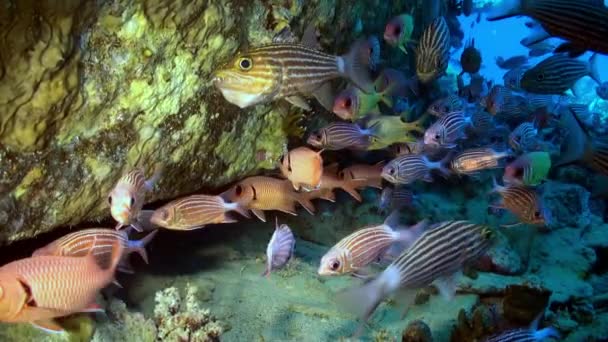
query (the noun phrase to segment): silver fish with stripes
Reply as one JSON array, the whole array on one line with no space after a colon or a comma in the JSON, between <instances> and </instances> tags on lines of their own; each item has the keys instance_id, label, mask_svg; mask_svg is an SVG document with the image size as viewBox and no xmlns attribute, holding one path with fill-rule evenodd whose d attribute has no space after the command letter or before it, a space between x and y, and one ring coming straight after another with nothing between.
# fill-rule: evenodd
<instances>
[{"instance_id":1,"label":"silver fish with stripes","mask_svg":"<svg viewBox=\"0 0 608 342\"><path fill-rule=\"evenodd\" d=\"M522 41L523 45L528 46L553 36L561 38L567 41L558 47L555 52L567 52L573 57L578 56L589 50L604 54L608 54L608 15L608 8L600 1L547 0L537 0L531 1L517 0L505 2L503 6L499 6L487 17L488 21L493 21L521 15L525 15L531 17L539 22L541 27L537 28L531 35Z\"/></svg>"},{"instance_id":2,"label":"silver fish with stripes","mask_svg":"<svg viewBox=\"0 0 608 342\"><path fill-rule=\"evenodd\" d=\"M382 224L362 228L347 236L337 243L322 257L318 271L318 274L324 276L331 276L348 274L352 274L356 276L362 276L361 271L374 262L378 261L391 245L397 243L403 243L406 248L413 244L427 227L427 221L425 220L409 228L399 225L399 211L394 211Z\"/></svg>"},{"instance_id":3,"label":"silver fish with stripes","mask_svg":"<svg viewBox=\"0 0 608 342\"><path fill-rule=\"evenodd\" d=\"M381 175L387 181L394 184L410 184L418 180L422 180L428 182L432 182L433 178L431 174L431 170L438 170L443 176L447 176L451 173L444 165L449 158L449 155L443 159L438 161L431 161L424 155L404 155L392 160L386 165L383 167Z\"/></svg>"},{"instance_id":4,"label":"silver fish with stripes","mask_svg":"<svg viewBox=\"0 0 608 342\"><path fill-rule=\"evenodd\" d=\"M538 143L537 138L538 134L538 130L534 124L529 122L524 122L515 128L509 135L508 140L509 144L514 151L520 152L524 152L532 150L536 147Z\"/></svg>"},{"instance_id":5,"label":"silver fish with stripes","mask_svg":"<svg viewBox=\"0 0 608 342\"><path fill-rule=\"evenodd\" d=\"M427 129L424 134L424 141L425 145L429 145L435 147L448 148L452 148L456 147L456 142L466 138L466 129L471 123L470 117L466 115L463 111L458 111L456 112L448 113L440 118Z\"/></svg>"},{"instance_id":6,"label":"silver fish with stripes","mask_svg":"<svg viewBox=\"0 0 608 342\"><path fill-rule=\"evenodd\" d=\"M128 172L120 178L110 193L108 199L111 215L117 222L115 229L117 230L125 226L129 226L134 228L138 231L143 231L139 218L141 210L145 202L146 194L153 190L154 185L160 177L162 171L159 163L156 168L154 174L150 179L146 180L145 176L145 172L143 168L137 168Z\"/></svg>"},{"instance_id":7,"label":"silver fish with stripes","mask_svg":"<svg viewBox=\"0 0 608 342\"><path fill-rule=\"evenodd\" d=\"M138 253L145 262L148 263L148 258L145 247L153 238L156 234L156 230L150 233L140 240L130 240L125 230L119 231L103 228L92 228L70 233L34 251L32 255L33 257L46 255L57 256L82 257L90 254L97 255L107 254L111 255L117 242L123 246L122 256L118 268L121 272L133 273L132 269L128 261L128 255L134 252Z\"/></svg>"},{"instance_id":8,"label":"silver fish with stripes","mask_svg":"<svg viewBox=\"0 0 608 342\"><path fill-rule=\"evenodd\" d=\"M498 152L493 149L488 147L482 148L474 148L463 151L454 157L450 164L452 171L458 174L469 175L473 175L483 170L499 168L501 159L511 156L509 151Z\"/></svg>"},{"instance_id":9,"label":"silver fish with stripes","mask_svg":"<svg viewBox=\"0 0 608 342\"><path fill-rule=\"evenodd\" d=\"M378 209L378 213L381 214L394 210L398 210L412 205L414 201L417 197L412 190L406 187L402 186L392 187L388 186L383 189L379 198Z\"/></svg>"},{"instance_id":10,"label":"silver fish with stripes","mask_svg":"<svg viewBox=\"0 0 608 342\"><path fill-rule=\"evenodd\" d=\"M455 278L465 265L470 264L479 258L492 244L494 234L489 227L466 221L447 221L432 226L421 235L415 243L406 250L384 270L381 274L371 281L361 286L349 289L338 294L338 300L362 318L358 331L355 335L361 332L363 325L382 301L400 289L407 290L415 290L429 285L433 283L438 287L443 297L449 299L454 295L456 283Z\"/></svg>"},{"instance_id":11,"label":"silver fish with stripes","mask_svg":"<svg viewBox=\"0 0 608 342\"><path fill-rule=\"evenodd\" d=\"M521 82L522 89L531 93L542 94L563 94L569 89L573 89L574 84L581 78L585 76L591 76L599 85L601 82L597 65L597 54L593 55L588 62L583 61L569 57L567 54L557 54L549 57L540 62L532 68L526 71L522 77Z\"/></svg>"},{"instance_id":12,"label":"silver fish with stripes","mask_svg":"<svg viewBox=\"0 0 608 342\"><path fill-rule=\"evenodd\" d=\"M358 87L366 91L371 90L373 83L370 78L368 68L370 61L361 50L367 48L368 44L367 39L361 39L354 43L351 49L346 55L338 56L325 53L318 49L315 27L309 26L305 32L301 44L289 43L277 43L241 52L226 64L215 72L213 76L213 82L227 101L243 108L280 99L284 99L297 106L307 110L311 109L303 96L313 95L326 109L331 110L333 105L333 97L329 81L341 77L347 78Z\"/></svg>"},{"instance_id":13,"label":"silver fish with stripes","mask_svg":"<svg viewBox=\"0 0 608 342\"><path fill-rule=\"evenodd\" d=\"M416 50L416 74L420 82L425 83L429 83L444 75L447 69L450 55L451 38L449 28L443 16L436 18L423 32Z\"/></svg>"},{"instance_id":14,"label":"silver fish with stripes","mask_svg":"<svg viewBox=\"0 0 608 342\"><path fill-rule=\"evenodd\" d=\"M266 252L267 258L267 263L266 268L262 276L270 276L272 271L284 267L292 257L295 249L295 238L289 226L285 224L278 225L278 219L276 219L275 226L275 230L268 244Z\"/></svg>"},{"instance_id":15,"label":"silver fish with stripes","mask_svg":"<svg viewBox=\"0 0 608 342\"><path fill-rule=\"evenodd\" d=\"M234 223L238 220L227 212L234 211L247 218L251 217L250 216L247 209L235 202L233 203L225 201L221 196L201 195L191 195L170 202L154 211L150 219L151 222L157 226L172 230L191 230L201 228L209 224Z\"/></svg>"},{"instance_id":16,"label":"silver fish with stripes","mask_svg":"<svg viewBox=\"0 0 608 342\"><path fill-rule=\"evenodd\" d=\"M441 117L448 113L459 111L464 109L464 104L462 99L457 94L453 93L448 95L445 97L436 100L428 107L427 112L432 115L437 117Z\"/></svg>"},{"instance_id":17,"label":"silver fish with stripes","mask_svg":"<svg viewBox=\"0 0 608 342\"><path fill-rule=\"evenodd\" d=\"M341 122L334 122L312 133L307 139L307 143L312 146L320 149L331 150L340 150L344 149L357 150L366 150L371 145L373 137L373 129L361 128L357 123Z\"/></svg>"}]
</instances>

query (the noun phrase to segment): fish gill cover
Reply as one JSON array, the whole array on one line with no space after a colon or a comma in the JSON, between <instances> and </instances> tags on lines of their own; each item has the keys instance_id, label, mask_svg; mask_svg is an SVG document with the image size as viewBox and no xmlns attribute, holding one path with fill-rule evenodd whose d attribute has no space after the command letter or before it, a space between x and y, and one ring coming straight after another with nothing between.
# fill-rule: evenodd
<instances>
[{"instance_id":1,"label":"fish gill cover","mask_svg":"<svg viewBox=\"0 0 608 342\"><path fill-rule=\"evenodd\" d=\"M0 341L321 341L352 340L397 341L493 341L532 340L597 341L608 340L608 215L607 62L608 10L603 1L529 0L483 1L226 1L72 1L59 2L5 1L0 8L0 236L3 246L0 256Z\"/></svg>"}]
</instances>

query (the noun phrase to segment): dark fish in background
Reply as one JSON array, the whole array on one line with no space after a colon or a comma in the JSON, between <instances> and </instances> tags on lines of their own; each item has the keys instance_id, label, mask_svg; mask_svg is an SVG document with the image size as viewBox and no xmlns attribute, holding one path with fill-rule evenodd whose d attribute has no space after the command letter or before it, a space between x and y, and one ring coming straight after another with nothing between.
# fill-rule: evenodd
<instances>
[{"instance_id":1,"label":"dark fish in background","mask_svg":"<svg viewBox=\"0 0 608 342\"><path fill-rule=\"evenodd\" d=\"M539 185L546 180L551 167L551 158L548 152L540 151L535 151L519 156L517 159L506 166L503 178L504 183L531 186L535 186Z\"/></svg>"},{"instance_id":2,"label":"dark fish in background","mask_svg":"<svg viewBox=\"0 0 608 342\"><path fill-rule=\"evenodd\" d=\"M378 38L374 35L367 37L366 42L361 44L360 52L362 55L361 60L368 60L367 65L371 71L376 71L380 64L381 60L381 53L380 42Z\"/></svg>"},{"instance_id":3,"label":"dark fish in background","mask_svg":"<svg viewBox=\"0 0 608 342\"><path fill-rule=\"evenodd\" d=\"M444 75L448 66L450 47L450 32L444 17L437 17L423 32L416 50L416 73L420 82L425 83L429 83Z\"/></svg>"},{"instance_id":4,"label":"dark fish in background","mask_svg":"<svg viewBox=\"0 0 608 342\"><path fill-rule=\"evenodd\" d=\"M338 294L338 301L359 316L361 320L360 325L355 335L359 335L364 324L382 301L399 289L408 290L416 290L434 283L444 298L448 300L453 298L456 286L454 278L463 268L473 262L491 246L494 234L489 227L472 223L468 221L448 221L437 224L425 231L415 243L398 257L376 278L362 285L344 291Z\"/></svg>"},{"instance_id":5,"label":"dark fish in background","mask_svg":"<svg viewBox=\"0 0 608 342\"><path fill-rule=\"evenodd\" d=\"M572 89L577 80L585 76L591 76L599 85L601 82L597 65L597 54L593 55L588 62L583 61L569 57L567 54L556 54L545 59L530 69L525 72L521 80L521 87L526 91L538 94L564 94L568 89Z\"/></svg>"},{"instance_id":6,"label":"dark fish in background","mask_svg":"<svg viewBox=\"0 0 608 342\"><path fill-rule=\"evenodd\" d=\"M550 223L551 217L549 210L543 204L537 193L531 188L519 185L514 185L500 186L493 178L493 191L498 193L502 198L500 202L492 207L498 209L506 209L515 215L521 223L532 225L546 225Z\"/></svg>"},{"instance_id":7,"label":"dark fish in background","mask_svg":"<svg viewBox=\"0 0 608 342\"><path fill-rule=\"evenodd\" d=\"M517 91L522 91L521 84L521 80L524 74L530 67L525 65L510 70L506 72L503 76L503 82L504 86L512 90Z\"/></svg>"},{"instance_id":8,"label":"dark fish in background","mask_svg":"<svg viewBox=\"0 0 608 342\"><path fill-rule=\"evenodd\" d=\"M460 59L460 63L462 67L462 73L466 73L473 74L478 73L481 67L482 59L481 53L475 46L475 40L473 39L468 40L462 53Z\"/></svg>"},{"instance_id":9,"label":"dark fish in background","mask_svg":"<svg viewBox=\"0 0 608 342\"><path fill-rule=\"evenodd\" d=\"M441 117L448 113L459 111L464 109L464 104L461 98L456 94L451 94L434 101L428 108L427 112L432 115L437 117Z\"/></svg>"},{"instance_id":10,"label":"dark fish in background","mask_svg":"<svg viewBox=\"0 0 608 342\"><path fill-rule=\"evenodd\" d=\"M579 162L604 175L608 175L608 139L605 137L592 137L586 129L571 107L568 112L562 113L560 120L560 125L567 133L566 139L563 143L561 153L557 161L553 163L555 167L577 162Z\"/></svg>"},{"instance_id":11,"label":"dark fish in background","mask_svg":"<svg viewBox=\"0 0 608 342\"><path fill-rule=\"evenodd\" d=\"M449 158L449 156L439 161L430 161L425 155L404 155L390 161L382 170L381 176L390 183L397 184L410 184L418 180L422 180L428 182L432 182L433 180L431 173L432 170L438 170L442 175L446 176L450 174L450 172L445 166L445 164Z\"/></svg>"},{"instance_id":12,"label":"dark fish in background","mask_svg":"<svg viewBox=\"0 0 608 342\"><path fill-rule=\"evenodd\" d=\"M608 9L599 1L548 0L517 0L513 1L507 1L487 17L490 22L520 15L528 16L538 21L542 29L538 29L522 42L526 46L543 40L552 36L561 38L568 41L556 48L556 52L569 52L571 57L579 56L588 50L608 55Z\"/></svg>"},{"instance_id":13,"label":"dark fish in background","mask_svg":"<svg viewBox=\"0 0 608 342\"><path fill-rule=\"evenodd\" d=\"M427 129L424 134L424 141L425 145L428 145L445 148L451 148L455 147L457 141L466 138L465 128L471 123L470 118L462 111L458 111L456 112L448 113L440 118Z\"/></svg>"},{"instance_id":14,"label":"dark fish in background","mask_svg":"<svg viewBox=\"0 0 608 342\"><path fill-rule=\"evenodd\" d=\"M270 274L273 270L283 268L289 261L293 254L295 246L295 238L290 228L285 224L278 225L278 218L275 224L275 230L268 244L266 252L267 258L267 266L262 276L270 276Z\"/></svg>"},{"instance_id":15,"label":"dark fish in background","mask_svg":"<svg viewBox=\"0 0 608 342\"><path fill-rule=\"evenodd\" d=\"M380 214L394 210L398 210L412 205L415 197L416 197L413 191L406 187L402 186L394 187L396 188L386 186L383 190L379 198L378 211Z\"/></svg>"},{"instance_id":16,"label":"dark fish in background","mask_svg":"<svg viewBox=\"0 0 608 342\"><path fill-rule=\"evenodd\" d=\"M396 157L404 155L419 154L423 153L425 149L424 143L421 139L417 141L413 142L398 143L390 146L392 154Z\"/></svg>"},{"instance_id":17,"label":"dark fish in background","mask_svg":"<svg viewBox=\"0 0 608 342\"><path fill-rule=\"evenodd\" d=\"M528 122L524 122L515 128L509 135L508 140L509 144L514 151L524 152L533 149L537 144L537 140L538 130L536 126L532 123Z\"/></svg>"},{"instance_id":18,"label":"dark fish in background","mask_svg":"<svg viewBox=\"0 0 608 342\"><path fill-rule=\"evenodd\" d=\"M458 174L472 175L477 173L480 171L488 169L492 169L500 167L500 159L508 157L512 154L508 151L500 152L488 147L482 148L474 148L465 150L454 157L450 164L452 171Z\"/></svg>"},{"instance_id":19,"label":"dark fish in background","mask_svg":"<svg viewBox=\"0 0 608 342\"><path fill-rule=\"evenodd\" d=\"M365 90L371 90L371 82L368 69L370 60L362 50L367 48L368 43L367 39L362 39L355 42L351 49L346 55L338 56L330 55L319 50L314 26L309 26L305 32L301 44L294 44L276 43L266 46L239 53L229 62L214 72L213 83L221 92L225 99L241 108L245 108L260 103L265 103L284 98L291 103L306 110L311 110L303 95L313 95L326 108L331 109L333 98L329 81L342 77L347 78L358 87Z\"/></svg>"},{"instance_id":20,"label":"dark fish in background","mask_svg":"<svg viewBox=\"0 0 608 342\"><path fill-rule=\"evenodd\" d=\"M375 82L376 90L378 93L382 93L387 96L407 97L411 95L417 95L419 91L415 78L408 78L404 72L396 69L388 68L383 68Z\"/></svg>"},{"instance_id":21,"label":"dark fish in background","mask_svg":"<svg viewBox=\"0 0 608 342\"><path fill-rule=\"evenodd\" d=\"M555 50L556 46L553 44L547 41L542 41L528 46L529 50L528 55L530 57L539 57L547 54L550 53Z\"/></svg>"},{"instance_id":22,"label":"dark fish in background","mask_svg":"<svg viewBox=\"0 0 608 342\"><path fill-rule=\"evenodd\" d=\"M491 134L496 127L496 122L495 124L494 118L491 114L484 110L476 110L470 117L470 125L468 128L475 134L479 136L482 135L487 135Z\"/></svg>"},{"instance_id":23,"label":"dark fish in background","mask_svg":"<svg viewBox=\"0 0 608 342\"><path fill-rule=\"evenodd\" d=\"M524 55L517 55L519 56L514 56L509 58L505 60L504 58L500 56L495 58L496 62L497 66L498 66L502 69L509 70L520 67L527 64L528 60L528 57Z\"/></svg>"},{"instance_id":24,"label":"dark fish in background","mask_svg":"<svg viewBox=\"0 0 608 342\"><path fill-rule=\"evenodd\" d=\"M473 10L473 0L462 0L462 10L463 14L467 17L471 15Z\"/></svg>"},{"instance_id":25,"label":"dark fish in background","mask_svg":"<svg viewBox=\"0 0 608 342\"><path fill-rule=\"evenodd\" d=\"M608 82L604 82L602 83L596 87L596 92L597 96L604 100L608 100Z\"/></svg>"},{"instance_id":26,"label":"dark fish in background","mask_svg":"<svg viewBox=\"0 0 608 342\"><path fill-rule=\"evenodd\" d=\"M373 136L372 129L363 129L357 123L339 122L333 122L313 133L308 137L307 142L310 145L320 149L331 150L340 150L344 149L361 150L365 150L370 146L371 142L370 140Z\"/></svg>"},{"instance_id":27,"label":"dark fish in background","mask_svg":"<svg viewBox=\"0 0 608 342\"><path fill-rule=\"evenodd\" d=\"M549 94L528 94L527 97L529 109L533 111L540 109L545 109L549 112L553 113L557 113L563 106L567 106L571 100L568 96Z\"/></svg>"}]
</instances>

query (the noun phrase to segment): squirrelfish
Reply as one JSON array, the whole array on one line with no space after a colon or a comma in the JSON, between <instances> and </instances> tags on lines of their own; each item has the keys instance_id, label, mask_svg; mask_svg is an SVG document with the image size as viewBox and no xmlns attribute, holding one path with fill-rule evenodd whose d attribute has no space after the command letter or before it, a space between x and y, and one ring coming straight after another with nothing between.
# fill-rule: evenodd
<instances>
[{"instance_id":1,"label":"squirrelfish","mask_svg":"<svg viewBox=\"0 0 608 342\"><path fill-rule=\"evenodd\" d=\"M138 231L143 231L139 219L139 215L145 202L146 193L153 190L154 184L160 177L161 172L158 166L156 171L150 179L146 180L143 168L137 168L127 173L119 179L115 186L108 196L108 200L112 217L117 221L116 230L120 229L121 227L130 225Z\"/></svg>"},{"instance_id":2,"label":"squirrelfish","mask_svg":"<svg viewBox=\"0 0 608 342\"><path fill-rule=\"evenodd\" d=\"M333 106L333 112L339 117L345 120L356 120L368 114L380 115L380 110L378 105L381 101L390 106L392 106L392 100L382 92L377 92L374 90L369 91L369 93L364 92L358 88L354 87L349 87L343 91L335 98ZM383 90L388 92L388 89Z\"/></svg>"},{"instance_id":3,"label":"squirrelfish","mask_svg":"<svg viewBox=\"0 0 608 342\"><path fill-rule=\"evenodd\" d=\"M524 122L518 126L509 134L509 138L508 140L511 147L516 151L528 151L534 148L537 144L537 140L538 130L533 123L528 122Z\"/></svg>"},{"instance_id":4,"label":"squirrelfish","mask_svg":"<svg viewBox=\"0 0 608 342\"><path fill-rule=\"evenodd\" d=\"M338 172L338 164L332 164L324 168L323 173L320 184L320 191L325 190L327 192L320 194L320 198L332 201L336 201L333 195L333 190L338 188L343 190L353 197L353 198L361 203L362 199L356 189L359 185L356 181L352 181L348 179L341 179Z\"/></svg>"},{"instance_id":5,"label":"squirrelfish","mask_svg":"<svg viewBox=\"0 0 608 342\"><path fill-rule=\"evenodd\" d=\"M374 165L356 164L343 169L339 172L338 176L342 181L347 183L350 186L356 189L367 187L373 187L378 189L382 189L382 177L381 175L384 164L381 162Z\"/></svg>"},{"instance_id":6,"label":"squirrelfish","mask_svg":"<svg viewBox=\"0 0 608 342\"><path fill-rule=\"evenodd\" d=\"M310 145L317 148L327 150L340 150L344 149L359 150L367 150L372 143L373 133L372 129L361 128L357 123L339 122L333 122L328 125L314 132L308 137L307 142Z\"/></svg>"},{"instance_id":7,"label":"squirrelfish","mask_svg":"<svg viewBox=\"0 0 608 342\"><path fill-rule=\"evenodd\" d=\"M270 274L273 270L283 268L289 261L293 254L295 246L295 238L291 230L288 225L284 224L278 225L278 218L275 224L275 230L268 244L266 252L267 258L267 264L263 276L270 276Z\"/></svg>"},{"instance_id":8,"label":"squirrelfish","mask_svg":"<svg viewBox=\"0 0 608 342\"><path fill-rule=\"evenodd\" d=\"M506 209L515 215L521 223L533 225L545 225L549 223L551 218L549 210L545 208L538 194L532 189L525 186L515 185L500 186L494 178L494 184L493 191L499 193L503 199L496 205L491 206L498 209Z\"/></svg>"},{"instance_id":9,"label":"squirrelfish","mask_svg":"<svg viewBox=\"0 0 608 342\"><path fill-rule=\"evenodd\" d=\"M466 138L466 127L471 124L470 117L466 115L463 111L458 111L456 112L449 113L441 117L426 130L424 134L424 141L425 145L429 145L437 147L447 148L451 148L455 147L457 141Z\"/></svg>"},{"instance_id":10,"label":"squirrelfish","mask_svg":"<svg viewBox=\"0 0 608 342\"><path fill-rule=\"evenodd\" d=\"M390 161L382 170L381 176L390 183L397 184L410 184L418 180L422 180L428 182L432 182L433 180L431 173L432 170L437 170L444 175L449 175L449 170L446 169L444 165L447 159L433 162L428 159L425 155L404 155Z\"/></svg>"},{"instance_id":11,"label":"squirrelfish","mask_svg":"<svg viewBox=\"0 0 608 342\"><path fill-rule=\"evenodd\" d=\"M359 272L382 257L382 256L392 244L400 242L404 243L405 248L410 247L426 228L427 224L425 220L408 229L398 224L399 216L396 210L385 221L383 224L362 228L347 236L340 241L335 245L322 257L318 271L318 274L324 276L350 274L360 275Z\"/></svg>"},{"instance_id":12,"label":"squirrelfish","mask_svg":"<svg viewBox=\"0 0 608 342\"><path fill-rule=\"evenodd\" d=\"M477 173L480 171L488 169L492 169L500 167L500 160L511 155L509 151L500 152L488 147L483 148L476 148L468 149L455 156L451 163L451 168L455 173L460 174L472 175Z\"/></svg>"},{"instance_id":13,"label":"squirrelfish","mask_svg":"<svg viewBox=\"0 0 608 342\"><path fill-rule=\"evenodd\" d=\"M409 14L403 14L392 18L386 25L384 33L384 39L388 44L392 46L396 46L400 49L407 54L407 45L412 42L412 36L414 29L414 18Z\"/></svg>"},{"instance_id":14,"label":"squirrelfish","mask_svg":"<svg viewBox=\"0 0 608 342\"><path fill-rule=\"evenodd\" d=\"M318 188L323 170L323 160L321 156L321 151L317 152L305 147L298 147L287 152L282 158L280 166L281 173L292 183L294 189L298 190L303 186L305 187Z\"/></svg>"},{"instance_id":15,"label":"squirrelfish","mask_svg":"<svg viewBox=\"0 0 608 342\"><path fill-rule=\"evenodd\" d=\"M423 32L416 50L416 73L419 80L423 83L429 83L445 74L448 66L450 47L450 33L447 23L443 17L437 17Z\"/></svg>"},{"instance_id":16,"label":"squirrelfish","mask_svg":"<svg viewBox=\"0 0 608 342\"><path fill-rule=\"evenodd\" d=\"M338 300L360 316L361 322L358 332L380 303L399 289L414 290L424 287L434 283L444 298L451 299L455 291L455 276L461 271L463 267L472 263L488 249L492 243L493 234L489 227L476 224L466 221L448 221L432 226L427 230L407 249L384 270L379 276L363 285L352 288L338 294Z\"/></svg>"},{"instance_id":17,"label":"squirrelfish","mask_svg":"<svg viewBox=\"0 0 608 342\"><path fill-rule=\"evenodd\" d=\"M573 58L589 50L608 55L608 42L605 38L608 34L608 9L599 1L546 0L512 0L506 2L489 15L488 20L492 21L521 15L525 15L533 18L539 22L541 27L537 28L531 36L521 41L526 46L543 40L552 36L561 38L568 41L557 47L556 52L569 52Z\"/></svg>"},{"instance_id":18,"label":"squirrelfish","mask_svg":"<svg viewBox=\"0 0 608 342\"><path fill-rule=\"evenodd\" d=\"M66 316L74 313L103 311L95 302L95 298L99 291L111 283L114 277L115 268L122 255L122 247L120 242L116 241L111 253L105 253L96 255L91 253L83 257L51 256L38 256L18 260L0 267L0 322L29 322L47 331L54 332L60 332L64 329L55 322L54 318Z\"/></svg>"},{"instance_id":19,"label":"squirrelfish","mask_svg":"<svg viewBox=\"0 0 608 342\"><path fill-rule=\"evenodd\" d=\"M310 106L306 102L302 95L314 95L325 108L331 108L332 100L328 81L341 77L347 78L361 89L369 89L372 83L369 77L368 67L369 63L368 54L361 53L361 49L366 47L368 43L366 39L358 40L346 55L340 56L330 55L318 50L318 46L315 29L311 26L306 30L301 44L287 43L276 43L239 53L226 65L215 72L213 79L214 84L222 93L226 100L242 108L283 98L295 105L309 110Z\"/></svg>"},{"instance_id":20,"label":"squirrelfish","mask_svg":"<svg viewBox=\"0 0 608 342\"><path fill-rule=\"evenodd\" d=\"M235 202L246 208L251 210L259 219L265 222L264 210L278 210L292 215L296 215L295 203L300 203L309 213L313 214L315 210L309 199L305 197L305 193L301 193L295 192L290 181L262 176L254 176L245 178L220 195L225 199L231 202Z\"/></svg>"},{"instance_id":21,"label":"squirrelfish","mask_svg":"<svg viewBox=\"0 0 608 342\"><path fill-rule=\"evenodd\" d=\"M198 194L184 197L170 202L155 210L151 218L151 222L156 225L171 230L191 230L201 228L209 224L234 223L238 220L228 212L235 211L245 217L250 217L247 211L247 208L238 203L230 203L220 196Z\"/></svg>"},{"instance_id":22,"label":"squirrelfish","mask_svg":"<svg viewBox=\"0 0 608 342\"><path fill-rule=\"evenodd\" d=\"M597 55L595 54L590 58L589 62L582 61L572 58L565 54L557 54L549 57L540 62L532 68L526 71L521 80L521 87L526 91L539 94L562 94L573 87L577 80L585 76L590 76L599 84L601 83L597 66Z\"/></svg>"},{"instance_id":23,"label":"squirrelfish","mask_svg":"<svg viewBox=\"0 0 608 342\"><path fill-rule=\"evenodd\" d=\"M551 158L548 152L541 151L531 152L519 157L505 168L503 179L505 183L529 186L536 186L546 179L551 167Z\"/></svg>"},{"instance_id":24,"label":"squirrelfish","mask_svg":"<svg viewBox=\"0 0 608 342\"><path fill-rule=\"evenodd\" d=\"M145 262L148 263L148 258L145 247L152 239L155 235L156 231L151 232L141 240L129 240L126 230L118 231L112 229L96 228L91 228L68 234L34 251L32 257L43 256L56 256L83 257L89 254L98 255L106 254L111 255L116 247L116 243L119 243L122 247L123 254L118 267L120 271L131 273L133 272L128 262L128 255L133 252L138 253Z\"/></svg>"}]
</instances>

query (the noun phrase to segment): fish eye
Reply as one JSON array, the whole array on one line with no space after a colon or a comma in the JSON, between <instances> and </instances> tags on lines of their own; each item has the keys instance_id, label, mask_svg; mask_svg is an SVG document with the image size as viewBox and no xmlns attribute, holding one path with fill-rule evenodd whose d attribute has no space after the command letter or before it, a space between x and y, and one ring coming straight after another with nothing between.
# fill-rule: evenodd
<instances>
[{"instance_id":1,"label":"fish eye","mask_svg":"<svg viewBox=\"0 0 608 342\"><path fill-rule=\"evenodd\" d=\"M394 175L396 171L395 168L392 167L388 169L387 172L389 175Z\"/></svg>"},{"instance_id":2,"label":"fish eye","mask_svg":"<svg viewBox=\"0 0 608 342\"><path fill-rule=\"evenodd\" d=\"M169 212L166 210L164 209L162 210L160 215L162 220L164 221L168 220L169 216Z\"/></svg>"},{"instance_id":3,"label":"fish eye","mask_svg":"<svg viewBox=\"0 0 608 342\"><path fill-rule=\"evenodd\" d=\"M344 179L345 178L345 174L344 171L340 171L338 174L338 175L340 179Z\"/></svg>"},{"instance_id":4,"label":"fish eye","mask_svg":"<svg viewBox=\"0 0 608 342\"><path fill-rule=\"evenodd\" d=\"M238 64L241 70L245 71L249 71L252 67L253 66L253 62L251 58L245 57L244 57L239 60Z\"/></svg>"},{"instance_id":5,"label":"fish eye","mask_svg":"<svg viewBox=\"0 0 608 342\"><path fill-rule=\"evenodd\" d=\"M440 139L440 134L438 133L437 134L436 133L434 137L436 140Z\"/></svg>"},{"instance_id":6,"label":"fish eye","mask_svg":"<svg viewBox=\"0 0 608 342\"><path fill-rule=\"evenodd\" d=\"M544 80L545 77L543 73L539 73L537 76L537 80L540 81Z\"/></svg>"},{"instance_id":7,"label":"fish eye","mask_svg":"<svg viewBox=\"0 0 608 342\"><path fill-rule=\"evenodd\" d=\"M333 260L330 265L330 269L333 271L337 271L340 266L340 264L339 260Z\"/></svg>"},{"instance_id":8,"label":"fish eye","mask_svg":"<svg viewBox=\"0 0 608 342\"><path fill-rule=\"evenodd\" d=\"M131 207L134 206L135 202L135 198L133 197L131 197L130 200L130 205Z\"/></svg>"},{"instance_id":9,"label":"fish eye","mask_svg":"<svg viewBox=\"0 0 608 342\"><path fill-rule=\"evenodd\" d=\"M401 34L401 29L400 25L394 25L393 28L393 34L397 36Z\"/></svg>"},{"instance_id":10,"label":"fish eye","mask_svg":"<svg viewBox=\"0 0 608 342\"><path fill-rule=\"evenodd\" d=\"M541 212L537 210L537 211L534 212L535 219L536 218L540 218L541 216Z\"/></svg>"},{"instance_id":11,"label":"fish eye","mask_svg":"<svg viewBox=\"0 0 608 342\"><path fill-rule=\"evenodd\" d=\"M235 189L235 193L237 196L241 196L243 192L243 189L241 185L237 185Z\"/></svg>"},{"instance_id":12,"label":"fish eye","mask_svg":"<svg viewBox=\"0 0 608 342\"><path fill-rule=\"evenodd\" d=\"M350 97L348 98L344 101L344 107L351 107L352 105L352 101Z\"/></svg>"},{"instance_id":13,"label":"fish eye","mask_svg":"<svg viewBox=\"0 0 608 342\"><path fill-rule=\"evenodd\" d=\"M108 202L111 206L112 204L112 196L108 196Z\"/></svg>"}]
</instances>

